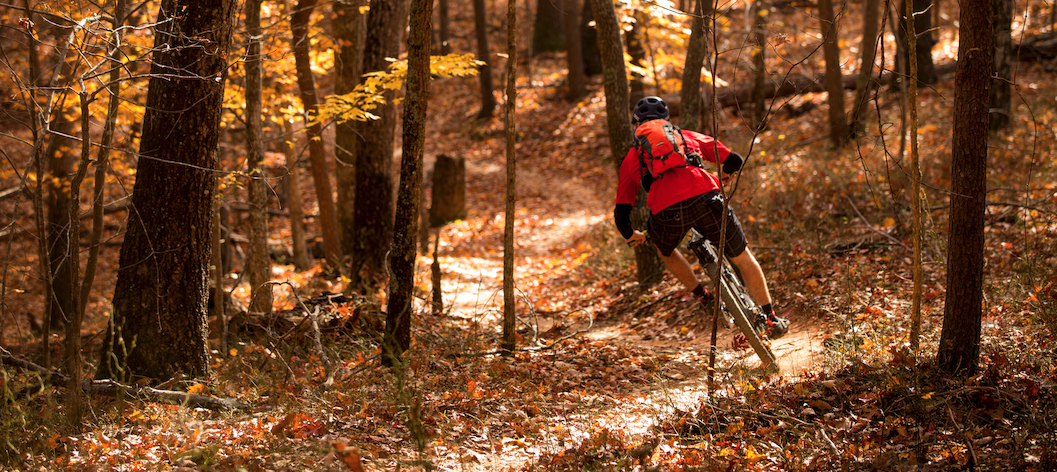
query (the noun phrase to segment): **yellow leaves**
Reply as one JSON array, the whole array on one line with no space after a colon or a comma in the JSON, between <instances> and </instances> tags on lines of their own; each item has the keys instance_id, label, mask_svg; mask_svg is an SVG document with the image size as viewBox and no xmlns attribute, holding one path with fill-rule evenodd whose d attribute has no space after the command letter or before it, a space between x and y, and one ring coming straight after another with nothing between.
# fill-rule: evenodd
<instances>
[{"instance_id":1,"label":"yellow leaves","mask_svg":"<svg viewBox=\"0 0 1057 472\"><path fill-rule=\"evenodd\" d=\"M352 92L342 95L332 95L327 97L325 103L320 106L317 114L310 118L310 124L322 123L333 120L337 122L374 120L380 118L370 111L387 103L384 94L388 91L396 91L402 88L407 72L407 61L387 58L392 63L387 71L375 71L364 74L364 81L355 87ZM477 67L485 63L476 60L472 54L450 54L445 56L432 56L430 67L432 76L443 77L461 77L477 74Z\"/></svg>"},{"instance_id":2,"label":"yellow leaves","mask_svg":"<svg viewBox=\"0 0 1057 472\"><path fill-rule=\"evenodd\" d=\"M205 391L206 391L206 386L202 384L195 384L188 387L188 393L193 394L200 394Z\"/></svg>"}]
</instances>

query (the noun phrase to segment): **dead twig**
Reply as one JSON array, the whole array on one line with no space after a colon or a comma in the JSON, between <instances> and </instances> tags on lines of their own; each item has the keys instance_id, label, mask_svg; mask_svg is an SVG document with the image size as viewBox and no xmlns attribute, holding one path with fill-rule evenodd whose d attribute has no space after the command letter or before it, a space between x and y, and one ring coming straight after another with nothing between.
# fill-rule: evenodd
<instances>
[{"instance_id":1,"label":"dead twig","mask_svg":"<svg viewBox=\"0 0 1057 472\"><path fill-rule=\"evenodd\" d=\"M907 250L912 250L907 245L897 238L888 233L878 229L866 219L857 207L854 202L850 197L846 197L853 209L859 217L867 226L871 230L876 233L885 237L891 241Z\"/></svg>"},{"instance_id":2,"label":"dead twig","mask_svg":"<svg viewBox=\"0 0 1057 472\"><path fill-rule=\"evenodd\" d=\"M980 463L973 447L973 443L967 435L964 429L956 420L948 400L945 403L946 410L954 426L958 431L969 453L968 458L968 466L971 471Z\"/></svg>"},{"instance_id":3,"label":"dead twig","mask_svg":"<svg viewBox=\"0 0 1057 472\"><path fill-rule=\"evenodd\" d=\"M251 406L234 398L224 397L215 397L176 391L126 385L108 379L100 380L85 379L81 384L83 391L94 394L117 395L120 391L143 400L197 407L201 407L213 410L232 410L247 409ZM23 359L12 356L7 351L0 348L0 360L3 364L17 367L39 373L43 382L50 382L58 387L68 382L68 376Z\"/></svg>"}]
</instances>

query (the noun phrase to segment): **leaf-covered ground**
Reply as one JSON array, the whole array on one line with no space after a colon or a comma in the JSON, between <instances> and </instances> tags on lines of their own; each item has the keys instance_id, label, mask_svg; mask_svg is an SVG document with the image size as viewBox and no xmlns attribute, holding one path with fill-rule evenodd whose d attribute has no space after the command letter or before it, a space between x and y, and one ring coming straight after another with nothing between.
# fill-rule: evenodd
<instances>
[{"instance_id":1,"label":"leaf-covered ground","mask_svg":"<svg viewBox=\"0 0 1057 472\"><path fill-rule=\"evenodd\" d=\"M1051 327L1057 326L1054 194L1054 86L1051 72L1021 63L1015 124L992 143L990 185L988 216L985 305L980 374L966 378L950 378L930 368L941 328L945 293L945 234L953 79L946 78L919 98L928 215L924 274L922 348L916 357L908 351L911 281L909 223L899 169L907 160L884 154L898 152L899 105L895 96L881 97L881 124L847 150L832 151L817 137L825 125L824 96L805 95L785 104L792 108L815 102L819 107L793 119L780 113L755 140L734 110L724 109L722 139L751 158L733 199L781 312L793 322L789 335L772 343L783 369L765 378L752 370L759 363L732 332L719 328L714 385L706 381L712 322L672 278L645 290L635 284L631 257L609 221L615 175L605 138L604 105L598 81L579 104L562 100L560 61L535 60L533 80L519 89L518 194L515 247L519 351L508 357L496 353L502 307L504 133L500 119L479 123L459 103L476 103L474 79L450 79L435 83L427 154L453 153L467 157L469 217L441 230L439 259L443 274L444 314L429 314L429 257L419 258L419 301L407 364L394 370L379 365L377 335L384 292L322 304L323 354L317 350L290 287L303 299L344 289L340 281L278 265L275 276L292 284L277 288L277 305L293 323L243 323L227 353L214 341L214 375L208 379L171 381L166 388L241 399L252 406L249 411L220 412L127 399L93 398L86 433L70 434L62 426L62 390L38 387L32 374L5 367L0 467L13 470L831 470L1057 470L1057 359ZM86 340L96 344L107 320L97 316L86 325ZM9 303L33 303L29 292L9 295ZM26 332L6 333L6 340L31 338ZM335 366L327 373L323 356Z\"/></svg>"}]
</instances>

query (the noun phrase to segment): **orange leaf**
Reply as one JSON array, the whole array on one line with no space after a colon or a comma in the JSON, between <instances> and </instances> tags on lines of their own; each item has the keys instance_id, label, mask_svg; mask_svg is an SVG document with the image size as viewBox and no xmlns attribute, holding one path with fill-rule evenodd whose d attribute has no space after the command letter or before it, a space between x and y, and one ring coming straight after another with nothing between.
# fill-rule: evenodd
<instances>
[{"instance_id":1,"label":"orange leaf","mask_svg":"<svg viewBox=\"0 0 1057 472\"><path fill-rule=\"evenodd\" d=\"M356 448L348 448L344 443L336 442L333 445L340 460L351 470L355 472L364 472L361 459Z\"/></svg>"}]
</instances>

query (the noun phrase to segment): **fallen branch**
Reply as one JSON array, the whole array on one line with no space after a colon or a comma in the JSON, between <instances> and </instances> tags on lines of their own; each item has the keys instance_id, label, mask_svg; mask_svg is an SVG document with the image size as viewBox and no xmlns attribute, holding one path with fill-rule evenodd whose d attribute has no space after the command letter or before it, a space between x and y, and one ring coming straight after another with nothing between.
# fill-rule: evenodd
<instances>
[{"instance_id":1,"label":"fallen branch","mask_svg":"<svg viewBox=\"0 0 1057 472\"><path fill-rule=\"evenodd\" d=\"M115 395L121 392L143 400L206 408L213 410L229 410L248 409L249 405L233 398L214 397L183 392L125 385L108 379L102 380L94 380L86 379L82 384L82 390L94 394ZM67 382L68 378L65 374L53 371L30 361L12 356L5 350L0 349L0 360L3 364L17 367L39 373L44 381L61 386Z\"/></svg>"}]
</instances>

